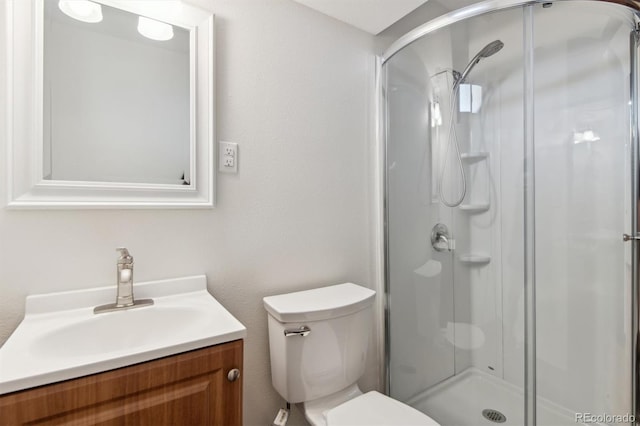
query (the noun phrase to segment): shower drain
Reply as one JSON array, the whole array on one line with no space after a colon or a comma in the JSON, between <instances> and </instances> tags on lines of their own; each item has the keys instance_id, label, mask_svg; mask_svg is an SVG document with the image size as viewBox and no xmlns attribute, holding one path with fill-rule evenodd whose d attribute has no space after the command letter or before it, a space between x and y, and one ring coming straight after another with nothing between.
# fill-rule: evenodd
<instances>
[{"instance_id":1,"label":"shower drain","mask_svg":"<svg viewBox=\"0 0 640 426\"><path fill-rule=\"evenodd\" d=\"M483 417L484 417L489 420L496 423L504 423L506 420L506 416L500 412L496 410L492 409L484 409L482 412Z\"/></svg>"}]
</instances>

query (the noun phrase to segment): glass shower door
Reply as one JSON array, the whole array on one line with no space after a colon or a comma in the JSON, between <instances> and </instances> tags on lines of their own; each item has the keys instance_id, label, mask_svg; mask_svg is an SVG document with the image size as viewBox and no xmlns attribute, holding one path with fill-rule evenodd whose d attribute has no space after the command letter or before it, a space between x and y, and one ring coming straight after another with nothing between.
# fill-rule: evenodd
<instances>
[{"instance_id":1,"label":"glass shower door","mask_svg":"<svg viewBox=\"0 0 640 426\"><path fill-rule=\"evenodd\" d=\"M391 396L416 407L444 425L478 425L488 421L505 419L507 425L524 425L524 356L523 199L523 53L522 8L515 8L472 18L435 31L401 50L385 64L385 87L387 159L387 258L389 366ZM432 244L431 235L438 224L448 228L447 243Z\"/></svg>"},{"instance_id":2,"label":"glass shower door","mask_svg":"<svg viewBox=\"0 0 640 426\"><path fill-rule=\"evenodd\" d=\"M409 51L398 54L387 66L387 83L388 139L395 141L387 146L387 199L388 211L387 270L390 286L389 303L395 307L389 310L389 327L391 395L398 399L405 401L432 385L454 374L454 347L446 341L442 332L453 319L452 255L449 251L439 252L432 249L430 238L434 225L446 222L451 226L451 214L438 206L432 167L431 121L439 119L430 114L431 103L427 91L428 81L421 58Z\"/></svg>"},{"instance_id":3,"label":"glass shower door","mask_svg":"<svg viewBox=\"0 0 640 426\"><path fill-rule=\"evenodd\" d=\"M630 120L630 34L634 27L632 12L605 2L555 2L551 8L535 7L533 25L535 94L535 213L536 362L537 425L557 425L557 415L570 416L574 423L628 423L624 416L632 413L631 396L631 244L623 242L622 235L631 231Z\"/></svg>"}]
</instances>

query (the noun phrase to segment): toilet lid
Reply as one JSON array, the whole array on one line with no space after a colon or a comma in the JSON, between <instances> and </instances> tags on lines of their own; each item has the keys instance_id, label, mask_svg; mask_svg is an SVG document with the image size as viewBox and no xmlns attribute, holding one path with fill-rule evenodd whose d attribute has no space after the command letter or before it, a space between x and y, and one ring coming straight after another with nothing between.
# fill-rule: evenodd
<instances>
[{"instance_id":1,"label":"toilet lid","mask_svg":"<svg viewBox=\"0 0 640 426\"><path fill-rule=\"evenodd\" d=\"M375 391L371 391L344 403L328 411L326 415L328 425L333 426L437 426L440 425L428 416L411 407Z\"/></svg>"}]
</instances>

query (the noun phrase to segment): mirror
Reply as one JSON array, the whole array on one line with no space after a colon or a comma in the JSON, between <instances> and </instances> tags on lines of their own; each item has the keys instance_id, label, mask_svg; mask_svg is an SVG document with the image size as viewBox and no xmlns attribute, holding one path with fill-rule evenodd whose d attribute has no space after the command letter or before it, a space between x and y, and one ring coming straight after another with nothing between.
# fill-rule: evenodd
<instances>
[{"instance_id":1,"label":"mirror","mask_svg":"<svg viewBox=\"0 0 640 426\"><path fill-rule=\"evenodd\" d=\"M213 197L213 15L177 0L8 0L7 7L12 23L13 61L8 61L12 90L10 94L12 110L9 207L212 207ZM15 30L32 21L31 32Z\"/></svg>"},{"instance_id":2,"label":"mirror","mask_svg":"<svg viewBox=\"0 0 640 426\"><path fill-rule=\"evenodd\" d=\"M140 15L92 2L44 0L44 94L44 163L43 178L47 180L178 184L190 184L190 89L189 32L185 29L155 20L144 21ZM98 22L85 22L91 11L95 11ZM145 21L151 30L150 34L145 35Z\"/></svg>"}]
</instances>

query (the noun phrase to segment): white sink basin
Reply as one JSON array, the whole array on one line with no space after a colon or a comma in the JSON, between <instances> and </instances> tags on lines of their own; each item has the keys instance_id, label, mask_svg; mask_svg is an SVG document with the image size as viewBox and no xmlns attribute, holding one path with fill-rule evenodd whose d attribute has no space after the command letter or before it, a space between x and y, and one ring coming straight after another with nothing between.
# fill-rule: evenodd
<instances>
[{"instance_id":1,"label":"white sink basin","mask_svg":"<svg viewBox=\"0 0 640 426\"><path fill-rule=\"evenodd\" d=\"M87 290L31 296L27 298L25 318L0 350L0 394L91 374L246 337L246 328L207 292L205 275L176 279L134 284L135 298L153 298L155 305L122 311L94 314L92 307L114 301L116 287L105 287Z\"/></svg>"},{"instance_id":2,"label":"white sink basin","mask_svg":"<svg viewBox=\"0 0 640 426\"><path fill-rule=\"evenodd\" d=\"M76 357L115 353L149 345L165 340L168 335L174 335L184 333L191 333L207 323L207 311L181 307L151 306L138 309L107 313L84 318L79 322L70 324L44 333L28 347L30 352L44 354L48 357Z\"/></svg>"}]
</instances>

